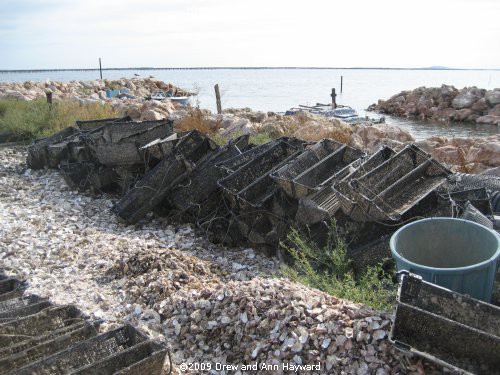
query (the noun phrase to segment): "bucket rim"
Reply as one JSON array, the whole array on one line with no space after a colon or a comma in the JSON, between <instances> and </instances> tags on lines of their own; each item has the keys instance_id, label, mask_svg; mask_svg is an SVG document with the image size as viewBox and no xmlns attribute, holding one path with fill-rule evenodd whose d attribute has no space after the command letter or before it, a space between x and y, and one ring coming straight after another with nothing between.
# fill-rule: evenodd
<instances>
[{"instance_id":1,"label":"bucket rim","mask_svg":"<svg viewBox=\"0 0 500 375\"><path fill-rule=\"evenodd\" d=\"M394 258L403 260L411 266L433 272L440 271L448 273L457 273L470 270L474 270L486 267L497 258L500 258L500 234L493 230L486 227L485 226L471 221L458 218L437 217L435 218L428 218L415 221L405 225L392 234L389 242L391 253ZM432 267L410 261L395 250L395 242L401 231L411 226L420 224L420 223L430 221L448 221L464 223L476 226L490 233L496 239L497 245L496 250L491 257L481 262L473 264L468 266L447 268Z\"/></svg>"}]
</instances>

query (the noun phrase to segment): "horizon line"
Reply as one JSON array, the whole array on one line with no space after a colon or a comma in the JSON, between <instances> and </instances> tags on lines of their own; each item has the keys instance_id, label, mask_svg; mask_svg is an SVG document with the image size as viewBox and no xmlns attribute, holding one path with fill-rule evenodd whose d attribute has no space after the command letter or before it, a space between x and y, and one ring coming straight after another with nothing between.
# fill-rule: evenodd
<instances>
[{"instance_id":1,"label":"horizon line","mask_svg":"<svg viewBox=\"0 0 500 375\"><path fill-rule=\"evenodd\" d=\"M118 67L102 68L102 71L139 70L137 71L146 70L222 70L226 69L231 70L276 70L280 69L315 70L457 70L461 71L466 70L500 70L500 68L454 68L437 66L409 68L410 67L297 67L289 66L275 67L269 66L249 67L239 66L219 67L205 67L202 66L198 67ZM99 71L99 68L54 68L40 69L34 68L32 69L0 69L0 73L24 73L64 71Z\"/></svg>"}]
</instances>

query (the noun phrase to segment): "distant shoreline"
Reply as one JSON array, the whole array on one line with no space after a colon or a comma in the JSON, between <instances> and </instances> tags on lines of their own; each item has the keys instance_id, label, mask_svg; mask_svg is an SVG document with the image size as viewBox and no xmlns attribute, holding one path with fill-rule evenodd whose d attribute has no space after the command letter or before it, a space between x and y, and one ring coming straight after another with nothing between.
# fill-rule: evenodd
<instances>
[{"instance_id":1,"label":"distant shoreline","mask_svg":"<svg viewBox=\"0 0 500 375\"><path fill-rule=\"evenodd\" d=\"M103 68L102 71L112 71L133 70L137 71L152 70L417 70L430 71L428 70L449 71L499 71L500 68L458 68L436 67L410 68L396 68L374 67L163 67L159 68L151 67L126 67L124 68ZM56 68L52 69L0 69L0 73L28 73L47 72L70 71L99 71L99 68Z\"/></svg>"}]
</instances>

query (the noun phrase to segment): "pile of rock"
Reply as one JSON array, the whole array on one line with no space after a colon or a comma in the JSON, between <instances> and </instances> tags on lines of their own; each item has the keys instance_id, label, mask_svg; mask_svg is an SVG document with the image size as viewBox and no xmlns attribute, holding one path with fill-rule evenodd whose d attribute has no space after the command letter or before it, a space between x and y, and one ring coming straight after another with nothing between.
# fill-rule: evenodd
<instances>
[{"instance_id":1,"label":"pile of rock","mask_svg":"<svg viewBox=\"0 0 500 375\"><path fill-rule=\"evenodd\" d=\"M444 122L461 122L466 121L481 124L487 124L500 125L500 89L498 88L491 90L479 89L475 86L471 87L466 87L460 90L452 86L442 85L440 88L436 87L431 88L421 87L411 91L403 91L393 96L387 100L379 100L377 104L373 104L367 109L401 117L418 118L423 120L428 119Z\"/></svg>"},{"instance_id":2,"label":"pile of rock","mask_svg":"<svg viewBox=\"0 0 500 375\"><path fill-rule=\"evenodd\" d=\"M228 365L257 364L272 369L272 373L284 373L283 362L290 366L319 365L318 373L380 374L420 372L424 370L422 363L403 358L387 340L391 322L391 316L328 295L319 291L281 279L272 280L256 278L247 282L232 282L210 286L192 291L182 290L161 303L159 313L165 316L166 335L172 338L175 362L202 362L211 364L215 370L217 364Z\"/></svg>"},{"instance_id":3,"label":"pile of rock","mask_svg":"<svg viewBox=\"0 0 500 375\"><path fill-rule=\"evenodd\" d=\"M177 95L191 95L190 93L171 84L154 78L135 78L129 79L123 78L116 80L104 80L59 82L47 80L43 82L36 82L32 81L9 83L0 83L0 99L10 99L28 101L41 97L45 98L48 92L52 93L53 100L75 100L82 104L93 103L108 103L122 114L133 118L147 121L163 119L173 112L178 105L167 100L163 101L145 100L157 90L169 91ZM107 97L106 90L120 90L120 94L113 97Z\"/></svg>"},{"instance_id":4,"label":"pile of rock","mask_svg":"<svg viewBox=\"0 0 500 375\"><path fill-rule=\"evenodd\" d=\"M173 112L168 118L174 122L174 128L185 130L194 129L216 133L228 138L244 134L267 134L273 138L285 136L298 138L309 141L317 141L327 138L333 139L351 146L375 151L382 144L387 144L396 149L401 149L406 143L416 141L411 134L397 126L386 124L373 124L368 122L352 126L338 119L325 117L305 112L285 116L271 112L252 111L248 108L242 109L227 109L221 115L214 114L207 110L191 109L179 109Z\"/></svg>"},{"instance_id":5,"label":"pile of rock","mask_svg":"<svg viewBox=\"0 0 500 375\"><path fill-rule=\"evenodd\" d=\"M273 113L254 112L248 109L231 109L220 115L214 114L207 110L199 110L195 116L190 110L180 109L173 112L169 117L173 122L176 128L184 130L194 128L220 134L227 138L242 134L267 134L272 137L288 136L295 137L309 141L318 141L325 138L335 139L350 146L374 152L383 145L387 145L397 151L402 149L405 145L416 142L414 136L407 131L397 126L384 123L379 124L365 123L352 126L344 123L337 119L327 119L323 117L307 113L300 113L289 116L285 116ZM471 173L478 173L499 165L500 149L500 138L496 136L479 138L457 138L433 137L416 143L439 161L448 164L454 171L467 171ZM464 163L468 167L463 169Z\"/></svg>"},{"instance_id":6,"label":"pile of rock","mask_svg":"<svg viewBox=\"0 0 500 375\"><path fill-rule=\"evenodd\" d=\"M454 171L477 174L488 170L500 166L500 135L492 135L492 136L481 138L450 138L435 136L416 143L435 158L451 166Z\"/></svg>"},{"instance_id":7,"label":"pile of rock","mask_svg":"<svg viewBox=\"0 0 500 375\"><path fill-rule=\"evenodd\" d=\"M74 80L67 82L60 82L47 80L43 82L28 81L22 82L2 82L0 85L0 99L6 99L31 100L41 97L45 97L47 92L51 92L54 98L65 99L70 99L75 98L93 100L109 100L106 95L106 90L119 90L123 93L123 97L127 95L144 99L156 91L160 90L167 91L171 91L180 95L190 95L187 91L176 87L173 85L152 77L146 78L123 78L116 80L107 80L109 79L87 81L83 80Z\"/></svg>"}]
</instances>

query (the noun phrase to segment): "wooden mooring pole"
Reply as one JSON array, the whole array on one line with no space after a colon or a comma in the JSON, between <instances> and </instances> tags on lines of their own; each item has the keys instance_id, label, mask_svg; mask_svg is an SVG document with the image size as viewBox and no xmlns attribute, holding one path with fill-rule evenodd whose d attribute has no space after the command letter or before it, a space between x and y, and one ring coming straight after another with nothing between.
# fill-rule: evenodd
<instances>
[{"instance_id":1,"label":"wooden mooring pole","mask_svg":"<svg viewBox=\"0 0 500 375\"><path fill-rule=\"evenodd\" d=\"M343 91L343 76L341 76L340 87L340 93L344 92Z\"/></svg>"},{"instance_id":2,"label":"wooden mooring pole","mask_svg":"<svg viewBox=\"0 0 500 375\"><path fill-rule=\"evenodd\" d=\"M100 78L102 81L102 71L101 58L99 58L99 64Z\"/></svg>"},{"instance_id":3,"label":"wooden mooring pole","mask_svg":"<svg viewBox=\"0 0 500 375\"><path fill-rule=\"evenodd\" d=\"M48 102L50 108L52 105L52 98L53 94L51 90L50 90L46 91L47 104Z\"/></svg>"},{"instance_id":4,"label":"wooden mooring pole","mask_svg":"<svg viewBox=\"0 0 500 375\"><path fill-rule=\"evenodd\" d=\"M332 88L332 94L331 92L332 102L332 106L335 110L337 108L336 99L336 95L337 97L336 93L335 88Z\"/></svg>"},{"instance_id":5,"label":"wooden mooring pole","mask_svg":"<svg viewBox=\"0 0 500 375\"><path fill-rule=\"evenodd\" d=\"M223 113L222 112L221 100L220 95L219 85L217 84L214 86L216 98L217 112L219 114Z\"/></svg>"}]
</instances>

